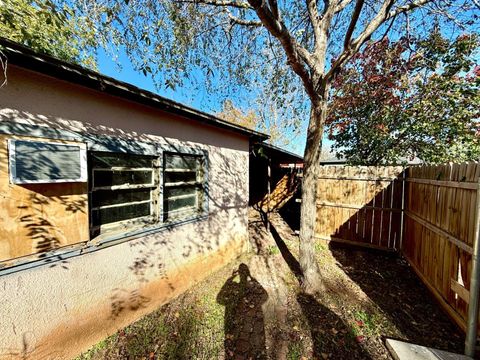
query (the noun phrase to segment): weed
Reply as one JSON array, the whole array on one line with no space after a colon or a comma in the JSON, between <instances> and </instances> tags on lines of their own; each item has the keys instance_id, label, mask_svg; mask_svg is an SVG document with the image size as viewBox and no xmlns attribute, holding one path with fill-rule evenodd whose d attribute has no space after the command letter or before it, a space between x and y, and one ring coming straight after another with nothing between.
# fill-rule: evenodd
<instances>
[{"instance_id":1,"label":"weed","mask_svg":"<svg viewBox=\"0 0 480 360\"><path fill-rule=\"evenodd\" d=\"M299 342L291 342L290 344L289 342L288 348L287 359L290 360L298 360L302 358L303 350L302 344Z\"/></svg>"},{"instance_id":2,"label":"weed","mask_svg":"<svg viewBox=\"0 0 480 360\"><path fill-rule=\"evenodd\" d=\"M271 256L275 255L280 254L280 250L279 250L278 246L274 245L270 246L269 245L267 252L268 250L268 255L272 255Z\"/></svg>"},{"instance_id":3,"label":"weed","mask_svg":"<svg viewBox=\"0 0 480 360\"><path fill-rule=\"evenodd\" d=\"M355 336L362 335L362 334L369 335L376 335L379 333L381 326L381 320L378 314L371 314L363 310L356 310L354 313L355 322L356 322L352 330Z\"/></svg>"},{"instance_id":4,"label":"weed","mask_svg":"<svg viewBox=\"0 0 480 360\"><path fill-rule=\"evenodd\" d=\"M319 253L323 253L328 250L327 249L326 243L322 241L316 241L314 247L316 252Z\"/></svg>"}]
</instances>

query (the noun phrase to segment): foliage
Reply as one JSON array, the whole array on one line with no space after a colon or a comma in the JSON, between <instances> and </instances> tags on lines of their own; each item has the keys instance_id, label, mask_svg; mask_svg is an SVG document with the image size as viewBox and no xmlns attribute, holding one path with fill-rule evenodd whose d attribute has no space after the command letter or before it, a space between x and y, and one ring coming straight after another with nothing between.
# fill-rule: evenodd
<instances>
[{"instance_id":1,"label":"foliage","mask_svg":"<svg viewBox=\"0 0 480 360\"><path fill-rule=\"evenodd\" d=\"M12 41L20 43L29 47L36 51L45 53L61 59L81 64L94 69L96 65L94 50L96 45L93 29L89 29L86 25L83 18L76 16L68 5L57 6L48 0L0 0L0 32L1 36Z\"/></svg>"},{"instance_id":2,"label":"foliage","mask_svg":"<svg viewBox=\"0 0 480 360\"><path fill-rule=\"evenodd\" d=\"M217 116L229 122L251 129L256 129L258 122L257 114L253 110L249 110L245 113L241 110L235 107L231 100L225 100L223 103L223 107L221 112L217 113Z\"/></svg>"},{"instance_id":3,"label":"foliage","mask_svg":"<svg viewBox=\"0 0 480 360\"><path fill-rule=\"evenodd\" d=\"M288 145L290 141L295 135L294 133L288 138L284 128L285 124L277 115L274 108L272 107L265 109L264 107L261 112L250 109L245 112L235 106L232 100L227 99L223 102L222 111L216 114L219 117L229 122L252 129L262 131L270 135L269 142L275 145L282 146Z\"/></svg>"},{"instance_id":4,"label":"foliage","mask_svg":"<svg viewBox=\"0 0 480 360\"><path fill-rule=\"evenodd\" d=\"M333 98L328 119L330 137L334 142L334 149L351 163L361 165L375 165L385 163L397 163L417 157L428 163L441 163L451 161L477 160L480 155L480 126L479 122L480 96L480 68L472 59L480 46L478 36L463 35L450 42L435 31L427 38L414 41L404 38L395 42L384 39L369 44L364 51L356 55L339 75L333 85Z\"/></svg>"}]
</instances>

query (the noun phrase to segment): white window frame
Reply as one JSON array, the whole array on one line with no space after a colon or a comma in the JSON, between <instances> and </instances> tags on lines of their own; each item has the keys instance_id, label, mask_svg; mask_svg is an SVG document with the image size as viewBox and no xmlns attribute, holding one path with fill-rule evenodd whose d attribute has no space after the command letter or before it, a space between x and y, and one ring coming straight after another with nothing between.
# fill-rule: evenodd
<instances>
[{"instance_id":1,"label":"white window frame","mask_svg":"<svg viewBox=\"0 0 480 360\"><path fill-rule=\"evenodd\" d=\"M75 143L77 144L49 141L32 140L14 139L9 139L8 142L9 173L10 183L15 184L43 184L56 183L79 182L88 182L87 154L86 143ZM59 179L49 180L45 179L41 180L21 180L16 177L16 141L35 143L39 143L53 145L59 145L79 148L80 177L72 179Z\"/></svg>"}]
</instances>

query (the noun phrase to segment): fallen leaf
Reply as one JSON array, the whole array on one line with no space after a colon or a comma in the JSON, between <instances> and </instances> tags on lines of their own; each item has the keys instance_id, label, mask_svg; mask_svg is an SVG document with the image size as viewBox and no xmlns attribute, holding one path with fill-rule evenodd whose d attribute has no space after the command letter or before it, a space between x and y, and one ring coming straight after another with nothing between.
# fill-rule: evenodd
<instances>
[{"instance_id":1,"label":"fallen leaf","mask_svg":"<svg viewBox=\"0 0 480 360\"><path fill-rule=\"evenodd\" d=\"M364 325L363 321L359 320L356 321L356 322L359 327L363 327Z\"/></svg>"},{"instance_id":2,"label":"fallen leaf","mask_svg":"<svg viewBox=\"0 0 480 360\"><path fill-rule=\"evenodd\" d=\"M359 335L358 337L357 335L355 339L357 343L362 343L365 339L366 338L362 335Z\"/></svg>"},{"instance_id":3,"label":"fallen leaf","mask_svg":"<svg viewBox=\"0 0 480 360\"><path fill-rule=\"evenodd\" d=\"M179 318L180 315L179 312L177 312L173 315L177 318Z\"/></svg>"},{"instance_id":4,"label":"fallen leaf","mask_svg":"<svg viewBox=\"0 0 480 360\"><path fill-rule=\"evenodd\" d=\"M331 331L335 336L338 332L339 331L334 328L332 328Z\"/></svg>"}]
</instances>

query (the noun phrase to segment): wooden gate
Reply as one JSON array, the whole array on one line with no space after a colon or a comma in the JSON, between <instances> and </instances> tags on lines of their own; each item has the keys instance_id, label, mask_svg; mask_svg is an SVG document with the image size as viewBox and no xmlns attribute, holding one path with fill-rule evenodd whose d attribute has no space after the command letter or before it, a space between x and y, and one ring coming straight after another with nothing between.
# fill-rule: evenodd
<instances>
[{"instance_id":1,"label":"wooden gate","mask_svg":"<svg viewBox=\"0 0 480 360\"><path fill-rule=\"evenodd\" d=\"M351 243L369 247L396 250L400 249L402 239L404 176L402 167L393 166L381 167L353 166L322 166L320 171L317 191L317 214L316 237L322 240Z\"/></svg>"}]
</instances>

